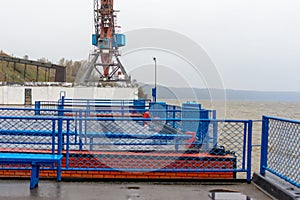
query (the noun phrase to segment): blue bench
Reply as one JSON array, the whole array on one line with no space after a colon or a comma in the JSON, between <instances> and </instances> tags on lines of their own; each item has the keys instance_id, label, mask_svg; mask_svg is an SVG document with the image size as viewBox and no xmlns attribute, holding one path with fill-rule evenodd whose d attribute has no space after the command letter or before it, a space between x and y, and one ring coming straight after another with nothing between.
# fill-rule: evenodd
<instances>
[{"instance_id":1,"label":"blue bench","mask_svg":"<svg viewBox=\"0 0 300 200\"><path fill-rule=\"evenodd\" d=\"M41 165L52 165L56 163L57 163L57 181L61 181L61 163L63 156L64 155L46 154L36 154L16 153L0 153L0 164L31 164L32 168L31 174L30 185L30 189L34 189L34 188L38 187L40 168Z\"/></svg>"}]
</instances>

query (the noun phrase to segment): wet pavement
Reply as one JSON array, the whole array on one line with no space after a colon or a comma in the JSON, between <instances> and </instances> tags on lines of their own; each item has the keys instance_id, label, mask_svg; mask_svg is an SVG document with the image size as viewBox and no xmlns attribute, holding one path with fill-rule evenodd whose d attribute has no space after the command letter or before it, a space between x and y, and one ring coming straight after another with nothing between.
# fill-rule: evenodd
<instances>
[{"instance_id":1,"label":"wet pavement","mask_svg":"<svg viewBox=\"0 0 300 200\"><path fill-rule=\"evenodd\" d=\"M0 180L0 200L12 200L43 199L48 200L52 199L63 200L94 200L98 199L105 200L163 200L167 199L174 200L209 200L213 199L218 200L220 199L225 200L269 200L271 199L252 184L242 183L199 183L195 184L185 183L179 183L175 184L167 183L114 183L92 182L62 182L58 183L54 181L40 180L39 187L33 190L29 190L29 180Z\"/></svg>"}]
</instances>

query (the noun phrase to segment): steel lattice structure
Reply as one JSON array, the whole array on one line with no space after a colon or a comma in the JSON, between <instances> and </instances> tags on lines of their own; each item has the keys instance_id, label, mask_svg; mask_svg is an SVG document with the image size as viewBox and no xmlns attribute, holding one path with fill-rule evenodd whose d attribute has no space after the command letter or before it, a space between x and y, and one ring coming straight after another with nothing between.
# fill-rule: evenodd
<instances>
[{"instance_id":1,"label":"steel lattice structure","mask_svg":"<svg viewBox=\"0 0 300 200\"><path fill-rule=\"evenodd\" d=\"M95 47L95 48L91 56L89 64L85 73L80 82L111 81L130 81L130 78L126 72L119 58L120 55L119 48L126 45L126 38L124 34L120 34L116 33L116 29L120 27L117 26L117 17L116 13L119 11L114 10L114 0L94 0L94 18L95 32L92 38L93 38L92 43ZM95 71L101 76L96 80L91 78L94 72Z\"/></svg>"}]
</instances>

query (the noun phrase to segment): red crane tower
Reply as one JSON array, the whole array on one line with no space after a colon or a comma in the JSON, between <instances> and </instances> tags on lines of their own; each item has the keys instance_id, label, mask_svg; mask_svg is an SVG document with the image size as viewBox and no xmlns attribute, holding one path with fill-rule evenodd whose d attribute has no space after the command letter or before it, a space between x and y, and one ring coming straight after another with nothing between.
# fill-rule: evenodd
<instances>
[{"instance_id":1,"label":"red crane tower","mask_svg":"<svg viewBox=\"0 0 300 200\"><path fill-rule=\"evenodd\" d=\"M119 59L120 54L118 48L126 45L126 38L124 34L116 33L116 29L121 27L117 27L117 12L119 11L114 10L114 0L94 0L94 18L95 32L92 37L92 43L95 47L85 74L81 79L82 81L86 82L95 81L95 79L92 79L93 72L96 71L100 76L98 81L102 82L119 81L130 81L130 78L126 72L124 67Z\"/></svg>"}]
</instances>

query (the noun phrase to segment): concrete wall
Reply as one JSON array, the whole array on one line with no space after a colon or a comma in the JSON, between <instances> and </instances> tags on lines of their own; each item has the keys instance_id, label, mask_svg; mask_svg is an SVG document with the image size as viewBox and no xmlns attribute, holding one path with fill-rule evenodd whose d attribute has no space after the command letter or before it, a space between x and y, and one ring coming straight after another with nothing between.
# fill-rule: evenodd
<instances>
[{"instance_id":1,"label":"concrete wall","mask_svg":"<svg viewBox=\"0 0 300 200\"><path fill-rule=\"evenodd\" d=\"M25 101L25 89L32 89L32 105L36 101L57 101L60 97L61 91L66 92L66 98L80 98L103 99L137 99L137 88L111 88L89 87L57 87L51 86L39 87L17 86L0 86L0 105L24 105Z\"/></svg>"}]
</instances>

